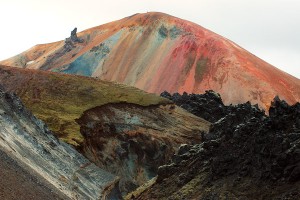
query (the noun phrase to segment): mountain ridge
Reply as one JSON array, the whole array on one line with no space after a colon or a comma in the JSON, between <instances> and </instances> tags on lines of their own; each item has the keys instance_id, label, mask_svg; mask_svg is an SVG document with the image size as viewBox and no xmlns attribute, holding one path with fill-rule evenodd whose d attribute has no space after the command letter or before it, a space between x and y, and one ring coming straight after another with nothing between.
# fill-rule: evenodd
<instances>
[{"instance_id":1,"label":"mountain ridge","mask_svg":"<svg viewBox=\"0 0 300 200\"><path fill-rule=\"evenodd\" d=\"M18 94L24 103L39 119L43 120L58 137L70 144L77 146L82 142L83 138L80 133L80 128L75 121L85 110L108 103L117 102L125 102L134 103L146 106L160 104L167 104L171 102L152 94L148 94L135 88L110 82L102 81L98 79L65 74L60 74L52 72L3 66L0 65L0 84L8 91Z\"/></svg>"}]
</instances>

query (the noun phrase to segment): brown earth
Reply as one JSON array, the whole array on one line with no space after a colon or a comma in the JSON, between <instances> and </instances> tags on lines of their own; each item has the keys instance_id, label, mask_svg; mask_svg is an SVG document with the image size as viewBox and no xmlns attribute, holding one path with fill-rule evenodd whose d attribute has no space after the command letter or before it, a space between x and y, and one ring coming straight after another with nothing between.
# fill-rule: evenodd
<instances>
[{"instance_id":1,"label":"brown earth","mask_svg":"<svg viewBox=\"0 0 300 200\"><path fill-rule=\"evenodd\" d=\"M65 196L58 191L41 177L37 175L33 175L29 170L22 166L14 160L8 155L4 151L0 150L0 199L5 200L59 200L70 199Z\"/></svg>"}]
</instances>

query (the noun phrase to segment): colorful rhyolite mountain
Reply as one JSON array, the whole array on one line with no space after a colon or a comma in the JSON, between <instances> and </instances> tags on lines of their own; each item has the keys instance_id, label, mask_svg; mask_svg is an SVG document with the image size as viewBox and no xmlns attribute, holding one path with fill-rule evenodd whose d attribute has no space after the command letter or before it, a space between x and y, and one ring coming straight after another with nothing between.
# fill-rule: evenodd
<instances>
[{"instance_id":1,"label":"colorful rhyolite mountain","mask_svg":"<svg viewBox=\"0 0 300 200\"><path fill-rule=\"evenodd\" d=\"M160 93L166 90L172 93L175 92L202 93L206 90L211 89L221 94L222 98L226 104L234 104L249 101L253 104L258 104L263 108L268 108L275 95L291 104L300 101L300 80L270 65L231 41L198 25L166 14L151 12L152 13L137 14L129 17L80 32L77 39L75 30L71 37L65 40L49 44L38 45L14 57L0 62L5 65L35 69L49 70L59 72L97 77L104 80L115 81L137 87L149 92Z\"/></svg>"}]
</instances>

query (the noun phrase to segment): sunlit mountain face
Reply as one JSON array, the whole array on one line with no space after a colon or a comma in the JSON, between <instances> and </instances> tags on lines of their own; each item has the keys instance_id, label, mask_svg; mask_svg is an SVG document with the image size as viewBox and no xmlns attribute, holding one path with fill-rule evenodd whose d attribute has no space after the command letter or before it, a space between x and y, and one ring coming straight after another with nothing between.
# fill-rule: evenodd
<instances>
[{"instance_id":1,"label":"sunlit mountain face","mask_svg":"<svg viewBox=\"0 0 300 200\"><path fill-rule=\"evenodd\" d=\"M165 90L172 93L178 92L197 93L202 93L210 89L220 93L225 104L235 104L249 101L253 104L257 104L264 109L268 109L272 100L276 95L291 104L300 100L300 80L274 67L239 46L233 42L194 23L161 13L152 12L150 13L138 14L80 32L76 35L75 29L70 37L64 40L48 44L37 45L26 51L12 58L5 60L0 63L11 66L52 71L57 72L97 77L103 80L115 81L140 88L148 92L159 94Z\"/></svg>"}]
</instances>

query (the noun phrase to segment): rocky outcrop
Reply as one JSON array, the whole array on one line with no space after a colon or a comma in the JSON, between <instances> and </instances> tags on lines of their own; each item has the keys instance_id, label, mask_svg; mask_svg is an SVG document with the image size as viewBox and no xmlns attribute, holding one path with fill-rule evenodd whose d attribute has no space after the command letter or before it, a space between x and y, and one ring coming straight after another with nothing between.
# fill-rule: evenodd
<instances>
[{"instance_id":1,"label":"rocky outcrop","mask_svg":"<svg viewBox=\"0 0 300 200\"><path fill-rule=\"evenodd\" d=\"M108 104L85 111L81 118L77 120L81 127L80 129L84 139L81 151L86 157L100 167L108 171L121 177L120 184L121 191L125 194L130 191L143 184L148 180L156 176L158 167L166 163L172 156L182 143L195 144L201 142L203 133L207 133L210 123L189 113L178 107L172 104L147 106L141 106L136 104L124 103L116 103L114 104Z\"/></svg>"},{"instance_id":2,"label":"rocky outcrop","mask_svg":"<svg viewBox=\"0 0 300 200\"><path fill-rule=\"evenodd\" d=\"M119 199L118 186L119 178L101 169L89 161L70 146L65 143L60 141L50 132L45 124L36 118L25 108L20 100L16 95L5 93L0 88L0 148L15 160L31 169L35 173L43 177L50 183L67 196L72 199Z\"/></svg>"},{"instance_id":3,"label":"rocky outcrop","mask_svg":"<svg viewBox=\"0 0 300 200\"><path fill-rule=\"evenodd\" d=\"M72 32L71 30L71 34L70 37L66 38L63 45L59 45L59 48L55 50L52 54L46 57L43 58L45 58L41 63L40 69L45 70L47 70L59 60L66 55L67 55L71 52L77 51L75 50L77 49L81 49L82 47L82 44L84 41L84 40L78 37L77 34L77 28L74 28ZM73 55L76 55L76 53L74 53L70 55L71 58L75 56ZM30 61L33 62L34 64L34 61ZM79 45L77 44L81 44L81 45Z\"/></svg>"},{"instance_id":4,"label":"rocky outcrop","mask_svg":"<svg viewBox=\"0 0 300 200\"><path fill-rule=\"evenodd\" d=\"M71 31L71 35L70 38L72 42L76 42L81 43L83 42L83 39L78 38L77 35L77 28L76 27Z\"/></svg>"},{"instance_id":5,"label":"rocky outcrop","mask_svg":"<svg viewBox=\"0 0 300 200\"><path fill-rule=\"evenodd\" d=\"M198 116L207 120L210 122L215 122L217 121L228 114L228 106L224 106L221 96L217 93L211 90L208 91L204 91L206 92L203 94L187 94L185 91L182 95L178 93L175 93L172 95L166 91L165 91L159 95L163 97L169 99L174 102L177 106L181 107L186 110L197 116Z\"/></svg>"},{"instance_id":6,"label":"rocky outcrop","mask_svg":"<svg viewBox=\"0 0 300 200\"><path fill-rule=\"evenodd\" d=\"M182 145L172 159L173 160L170 164L159 167L157 181L149 188L144 191L137 199L292 199L300 199L300 103L291 106L277 97L272 102L269 112L269 116L265 116L264 112L249 103L228 107L228 114L213 124L210 129L209 133L204 135L203 142L196 145Z\"/></svg>"},{"instance_id":7,"label":"rocky outcrop","mask_svg":"<svg viewBox=\"0 0 300 200\"><path fill-rule=\"evenodd\" d=\"M82 39L78 38L77 33L77 28L74 28L71 32L71 33L70 37L65 39L64 49L68 52L72 50L75 46L76 43L82 43L85 41Z\"/></svg>"}]
</instances>

